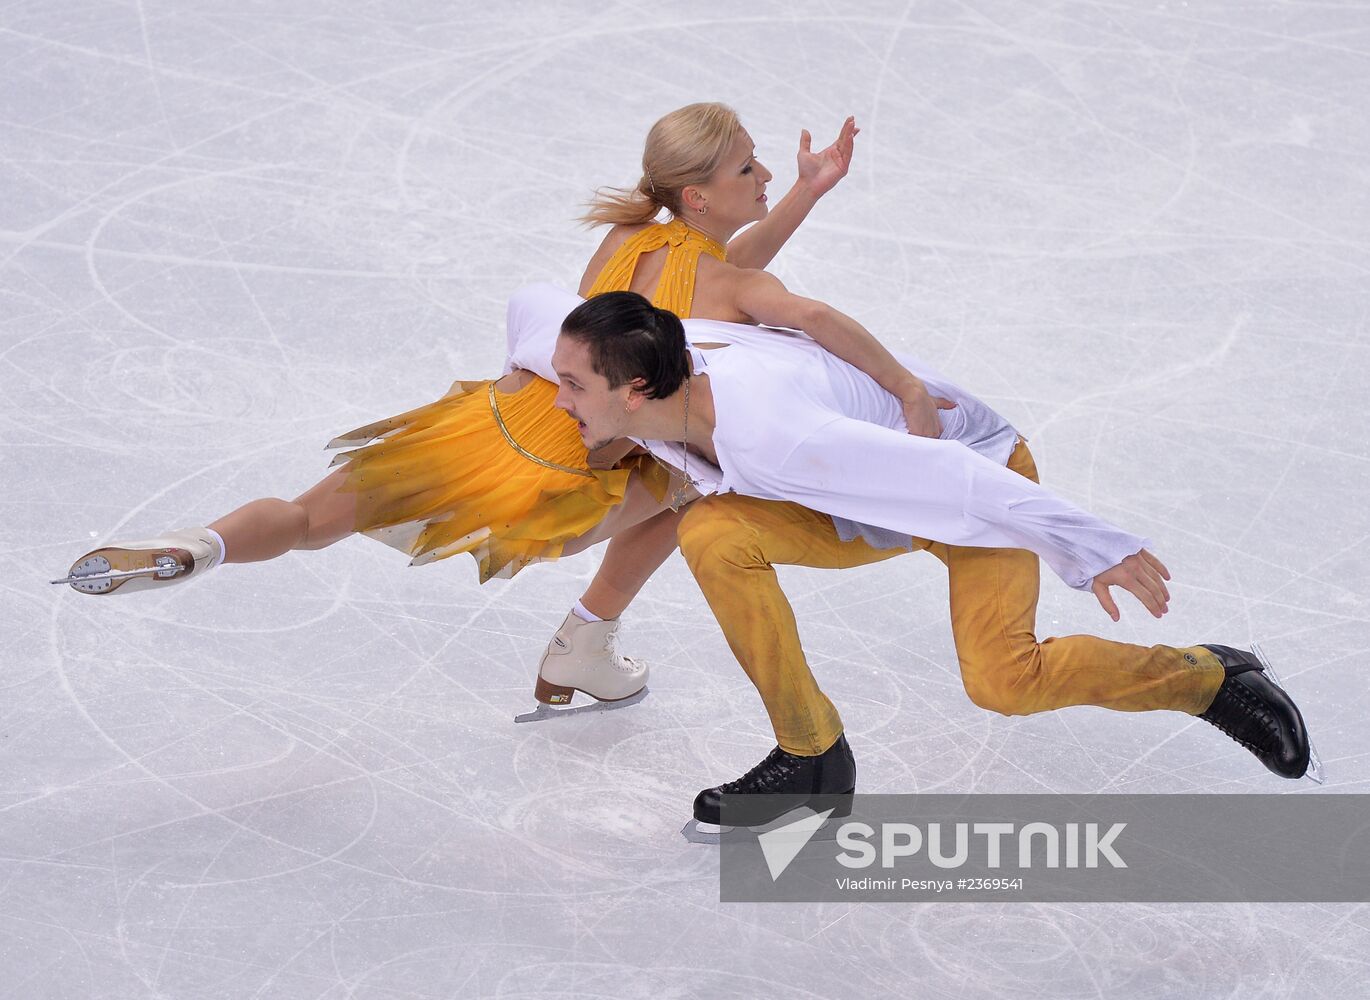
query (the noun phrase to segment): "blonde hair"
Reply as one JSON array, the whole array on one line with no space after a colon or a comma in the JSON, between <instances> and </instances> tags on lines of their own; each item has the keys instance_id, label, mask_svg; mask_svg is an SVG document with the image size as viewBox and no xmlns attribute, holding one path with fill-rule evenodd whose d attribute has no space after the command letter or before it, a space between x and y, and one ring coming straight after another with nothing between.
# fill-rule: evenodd
<instances>
[{"instance_id":1,"label":"blonde hair","mask_svg":"<svg viewBox=\"0 0 1370 1000\"><path fill-rule=\"evenodd\" d=\"M676 217L681 214L681 193L686 186L705 182L716 170L741 127L740 120L733 109L719 102L691 104L671 112L656 122L648 133L642 157L643 175L635 188L599 188L580 220L588 225L634 225L652 222L663 207Z\"/></svg>"}]
</instances>

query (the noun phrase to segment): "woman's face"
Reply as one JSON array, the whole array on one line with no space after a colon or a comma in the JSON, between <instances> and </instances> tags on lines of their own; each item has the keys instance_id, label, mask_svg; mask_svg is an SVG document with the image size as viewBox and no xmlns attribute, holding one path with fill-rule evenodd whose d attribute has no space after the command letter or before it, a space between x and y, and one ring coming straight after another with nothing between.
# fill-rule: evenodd
<instances>
[{"instance_id":1,"label":"woman's face","mask_svg":"<svg viewBox=\"0 0 1370 1000\"><path fill-rule=\"evenodd\" d=\"M753 140L744 129L739 129L720 165L706 183L688 186L685 190L685 219L713 230L724 228L736 229L765 217L768 211L765 193L766 186L773 176L755 157ZM700 215L697 210L701 204L708 210Z\"/></svg>"}]
</instances>

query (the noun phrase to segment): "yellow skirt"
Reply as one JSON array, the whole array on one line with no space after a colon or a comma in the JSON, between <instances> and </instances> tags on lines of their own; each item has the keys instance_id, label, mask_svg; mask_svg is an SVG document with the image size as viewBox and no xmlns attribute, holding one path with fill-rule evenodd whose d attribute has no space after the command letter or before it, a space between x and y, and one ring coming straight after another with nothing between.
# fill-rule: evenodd
<instances>
[{"instance_id":1,"label":"yellow skirt","mask_svg":"<svg viewBox=\"0 0 1370 1000\"><path fill-rule=\"evenodd\" d=\"M357 494L356 530L408 554L415 566L467 551L477 558L481 583L495 577L510 577L531 562L560 557L564 544L593 528L623 498L633 466L611 470L591 470L574 420L553 405L557 387L544 379L536 378L514 393L500 393L491 381L456 382L440 400L338 437L327 446L354 448L333 460L348 472L344 488Z\"/></svg>"}]
</instances>

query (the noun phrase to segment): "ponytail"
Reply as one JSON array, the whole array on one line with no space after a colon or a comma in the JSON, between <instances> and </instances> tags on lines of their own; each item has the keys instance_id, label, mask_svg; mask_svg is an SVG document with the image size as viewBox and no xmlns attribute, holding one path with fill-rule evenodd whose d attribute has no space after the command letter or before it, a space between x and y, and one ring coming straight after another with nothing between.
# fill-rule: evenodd
<instances>
[{"instance_id":1,"label":"ponytail","mask_svg":"<svg viewBox=\"0 0 1370 1000\"><path fill-rule=\"evenodd\" d=\"M637 225L653 222L664 205L651 193L649 184L645 178L634 188L599 188L587 205L588 210L577 220L588 226L609 225Z\"/></svg>"},{"instance_id":2,"label":"ponytail","mask_svg":"<svg viewBox=\"0 0 1370 1000\"><path fill-rule=\"evenodd\" d=\"M682 192L687 185L705 183L718 168L729 146L742 126L732 108L716 103L700 103L677 109L656 122L648 134L642 158L643 177L634 188L600 188L579 220L588 225L635 225L653 222L663 208L676 217L680 214Z\"/></svg>"}]
</instances>

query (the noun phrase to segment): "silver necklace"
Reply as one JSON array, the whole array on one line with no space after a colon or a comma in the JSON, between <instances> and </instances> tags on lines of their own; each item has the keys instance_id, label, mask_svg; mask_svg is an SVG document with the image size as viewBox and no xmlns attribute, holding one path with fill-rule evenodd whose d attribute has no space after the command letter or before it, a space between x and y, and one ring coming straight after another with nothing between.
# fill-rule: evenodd
<instances>
[{"instance_id":1,"label":"silver necklace","mask_svg":"<svg viewBox=\"0 0 1370 1000\"><path fill-rule=\"evenodd\" d=\"M685 497L688 490L693 484L688 474L688 417L690 396L691 374L687 369L687 376L685 384L683 422L682 435L683 459L681 472L683 481L679 488L673 495L672 511L678 511L685 501Z\"/></svg>"},{"instance_id":2,"label":"silver necklace","mask_svg":"<svg viewBox=\"0 0 1370 1000\"><path fill-rule=\"evenodd\" d=\"M682 435L683 458L682 467L679 473L683 482L672 492L668 506L675 513L686 503L690 488L698 485L697 481L691 479L688 474L688 421L691 375L687 373L684 392L684 409ZM652 453L653 459L674 478L678 474L676 470Z\"/></svg>"}]
</instances>

